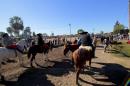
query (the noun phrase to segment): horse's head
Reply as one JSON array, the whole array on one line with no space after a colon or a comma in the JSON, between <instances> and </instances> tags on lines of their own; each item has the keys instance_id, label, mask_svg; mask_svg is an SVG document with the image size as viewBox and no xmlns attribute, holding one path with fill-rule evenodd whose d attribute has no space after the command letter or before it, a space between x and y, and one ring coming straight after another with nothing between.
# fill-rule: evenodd
<instances>
[{"instance_id":1,"label":"horse's head","mask_svg":"<svg viewBox=\"0 0 130 86\"><path fill-rule=\"evenodd\" d=\"M64 44L64 53L65 57L66 55L70 49L71 47L71 45L69 44Z\"/></svg>"},{"instance_id":2,"label":"horse's head","mask_svg":"<svg viewBox=\"0 0 130 86\"><path fill-rule=\"evenodd\" d=\"M64 47L64 55L66 55L70 49L71 52L73 52L80 47L76 44L65 44Z\"/></svg>"},{"instance_id":3,"label":"horse's head","mask_svg":"<svg viewBox=\"0 0 130 86\"><path fill-rule=\"evenodd\" d=\"M26 41L28 40L22 39L16 44L20 47L20 48L23 52L25 48L26 51L29 46L28 42Z\"/></svg>"}]
</instances>

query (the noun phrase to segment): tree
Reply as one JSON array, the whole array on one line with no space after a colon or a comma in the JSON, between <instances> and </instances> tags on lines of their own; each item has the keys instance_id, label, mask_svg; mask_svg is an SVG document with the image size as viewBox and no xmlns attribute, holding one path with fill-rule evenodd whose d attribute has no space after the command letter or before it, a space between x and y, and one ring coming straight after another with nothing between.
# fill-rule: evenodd
<instances>
[{"instance_id":1,"label":"tree","mask_svg":"<svg viewBox=\"0 0 130 86\"><path fill-rule=\"evenodd\" d=\"M24 34L27 35L31 36L31 28L30 27L26 27L24 31Z\"/></svg>"},{"instance_id":2,"label":"tree","mask_svg":"<svg viewBox=\"0 0 130 86\"><path fill-rule=\"evenodd\" d=\"M122 24L120 24L117 20L114 26L113 33L116 34L120 33L120 31L121 31L126 27Z\"/></svg>"},{"instance_id":3,"label":"tree","mask_svg":"<svg viewBox=\"0 0 130 86\"><path fill-rule=\"evenodd\" d=\"M7 27L6 29L8 33L12 36L13 30L11 27Z\"/></svg>"},{"instance_id":4,"label":"tree","mask_svg":"<svg viewBox=\"0 0 130 86\"><path fill-rule=\"evenodd\" d=\"M120 31L121 36L123 33L124 35L124 31L126 30L122 29Z\"/></svg>"},{"instance_id":5,"label":"tree","mask_svg":"<svg viewBox=\"0 0 130 86\"><path fill-rule=\"evenodd\" d=\"M23 27L23 22L21 18L17 16L15 16L9 19L11 20L9 22L11 27L14 31L14 33L16 36L20 36L19 35L20 30L23 30L24 26Z\"/></svg>"},{"instance_id":6,"label":"tree","mask_svg":"<svg viewBox=\"0 0 130 86\"><path fill-rule=\"evenodd\" d=\"M54 36L54 33L52 31L51 36Z\"/></svg>"},{"instance_id":7,"label":"tree","mask_svg":"<svg viewBox=\"0 0 130 86\"><path fill-rule=\"evenodd\" d=\"M100 31L100 35L103 36L104 35L104 31Z\"/></svg>"},{"instance_id":8,"label":"tree","mask_svg":"<svg viewBox=\"0 0 130 86\"><path fill-rule=\"evenodd\" d=\"M125 34L128 34L129 33L129 29L125 29Z\"/></svg>"},{"instance_id":9,"label":"tree","mask_svg":"<svg viewBox=\"0 0 130 86\"><path fill-rule=\"evenodd\" d=\"M43 33L42 35L44 36L48 36L47 33Z\"/></svg>"},{"instance_id":10,"label":"tree","mask_svg":"<svg viewBox=\"0 0 130 86\"><path fill-rule=\"evenodd\" d=\"M6 32L0 32L0 36L1 36Z\"/></svg>"},{"instance_id":11,"label":"tree","mask_svg":"<svg viewBox=\"0 0 130 86\"><path fill-rule=\"evenodd\" d=\"M36 36L36 34L37 33L33 32L33 36Z\"/></svg>"}]
</instances>

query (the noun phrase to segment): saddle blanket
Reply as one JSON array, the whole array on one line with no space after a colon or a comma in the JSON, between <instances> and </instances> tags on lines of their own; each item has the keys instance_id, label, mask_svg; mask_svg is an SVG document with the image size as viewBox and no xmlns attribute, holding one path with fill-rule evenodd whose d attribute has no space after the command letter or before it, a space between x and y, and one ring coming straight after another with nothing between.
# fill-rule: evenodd
<instances>
[{"instance_id":1,"label":"saddle blanket","mask_svg":"<svg viewBox=\"0 0 130 86\"><path fill-rule=\"evenodd\" d=\"M82 45L78 48L81 49L81 48L89 51L93 49L92 48L91 46L85 46Z\"/></svg>"}]
</instances>

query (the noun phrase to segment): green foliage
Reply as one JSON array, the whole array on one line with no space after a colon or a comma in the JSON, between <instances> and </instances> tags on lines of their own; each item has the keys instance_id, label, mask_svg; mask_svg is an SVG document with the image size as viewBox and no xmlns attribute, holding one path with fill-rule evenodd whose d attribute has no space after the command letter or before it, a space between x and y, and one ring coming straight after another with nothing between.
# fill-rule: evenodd
<instances>
[{"instance_id":1,"label":"green foliage","mask_svg":"<svg viewBox=\"0 0 130 86\"><path fill-rule=\"evenodd\" d=\"M36 34L37 33L33 32L33 36L36 36Z\"/></svg>"},{"instance_id":2,"label":"green foliage","mask_svg":"<svg viewBox=\"0 0 130 86\"><path fill-rule=\"evenodd\" d=\"M24 31L24 34L29 35L31 35L31 28L30 27L26 27Z\"/></svg>"},{"instance_id":3,"label":"green foliage","mask_svg":"<svg viewBox=\"0 0 130 86\"><path fill-rule=\"evenodd\" d=\"M127 44L126 41L121 41L121 44L117 45L116 44L113 48L117 50L115 51L118 51L121 55L125 56L130 57L130 51L129 53L130 49L130 44ZM118 43L119 43L119 42L118 41Z\"/></svg>"},{"instance_id":4,"label":"green foliage","mask_svg":"<svg viewBox=\"0 0 130 86\"><path fill-rule=\"evenodd\" d=\"M100 33L103 37L104 32L102 31L100 31Z\"/></svg>"},{"instance_id":5,"label":"green foliage","mask_svg":"<svg viewBox=\"0 0 130 86\"><path fill-rule=\"evenodd\" d=\"M6 32L0 32L0 36L1 36Z\"/></svg>"},{"instance_id":6,"label":"green foliage","mask_svg":"<svg viewBox=\"0 0 130 86\"><path fill-rule=\"evenodd\" d=\"M54 33L52 31L51 36L54 36Z\"/></svg>"},{"instance_id":7,"label":"green foliage","mask_svg":"<svg viewBox=\"0 0 130 86\"><path fill-rule=\"evenodd\" d=\"M122 34L121 30L122 32L125 27L123 24L121 24L117 21L115 25L114 26L113 33L116 34L120 33L121 32Z\"/></svg>"},{"instance_id":8,"label":"green foliage","mask_svg":"<svg viewBox=\"0 0 130 86\"><path fill-rule=\"evenodd\" d=\"M18 36L19 36L20 29L21 30L23 30L24 29L23 22L21 18L17 16L15 16L9 19L11 20L9 21L10 25L13 30L15 35Z\"/></svg>"},{"instance_id":9,"label":"green foliage","mask_svg":"<svg viewBox=\"0 0 130 86\"><path fill-rule=\"evenodd\" d=\"M11 27L7 27L6 29L8 33L12 36L13 30Z\"/></svg>"}]
</instances>

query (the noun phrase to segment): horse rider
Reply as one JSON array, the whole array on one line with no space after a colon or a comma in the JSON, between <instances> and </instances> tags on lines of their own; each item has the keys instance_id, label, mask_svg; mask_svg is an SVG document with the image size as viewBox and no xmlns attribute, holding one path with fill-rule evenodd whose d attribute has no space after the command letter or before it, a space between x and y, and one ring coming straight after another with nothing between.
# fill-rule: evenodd
<instances>
[{"instance_id":1,"label":"horse rider","mask_svg":"<svg viewBox=\"0 0 130 86\"><path fill-rule=\"evenodd\" d=\"M89 33L84 31L80 31L82 32L78 32L79 36L80 36L78 42L77 43L80 47L79 48L83 47L90 46L93 52L93 57L95 57L94 54L94 47L92 43L92 39Z\"/></svg>"},{"instance_id":2,"label":"horse rider","mask_svg":"<svg viewBox=\"0 0 130 86\"><path fill-rule=\"evenodd\" d=\"M110 42L109 39L109 37L106 37L103 42L104 42L104 52L106 52L106 50Z\"/></svg>"},{"instance_id":3,"label":"horse rider","mask_svg":"<svg viewBox=\"0 0 130 86\"><path fill-rule=\"evenodd\" d=\"M37 43L36 46L37 44L40 49L41 52L43 49L44 41L41 33L40 33L38 34L37 35Z\"/></svg>"},{"instance_id":4,"label":"horse rider","mask_svg":"<svg viewBox=\"0 0 130 86\"><path fill-rule=\"evenodd\" d=\"M14 49L16 54L17 57L16 49L17 50L22 53L23 53L23 50L22 52L16 44L15 44L13 39L6 33L4 33L2 37L2 43L3 47L6 47L8 49Z\"/></svg>"}]
</instances>

